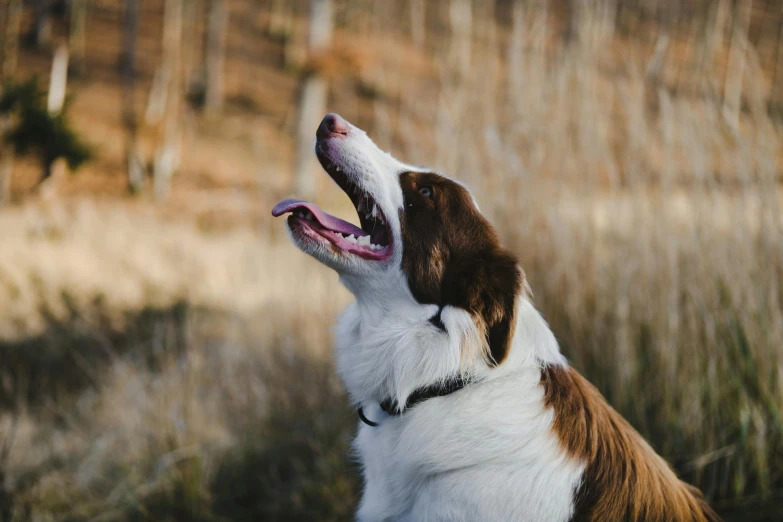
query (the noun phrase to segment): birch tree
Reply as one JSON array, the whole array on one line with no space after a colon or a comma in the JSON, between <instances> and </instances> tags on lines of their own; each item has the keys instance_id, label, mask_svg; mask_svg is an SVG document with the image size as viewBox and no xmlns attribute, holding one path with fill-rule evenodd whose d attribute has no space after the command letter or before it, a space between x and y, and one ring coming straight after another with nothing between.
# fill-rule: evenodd
<instances>
[{"instance_id":1,"label":"birch tree","mask_svg":"<svg viewBox=\"0 0 783 522\"><path fill-rule=\"evenodd\" d=\"M171 179L179 166L181 141L180 115L182 100L182 34L183 22L182 9L183 5L182 0L166 0L164 9L163 46L162 60L158 73L158 92L150 96L156 96L161 118L160 124L162 133L155 153L153 169L153 189L155 200L160 201L167 199L170 189Z\"/></svg>"},{"instance_id":2,"label":"birch tree","mask_svg":"<svg viewBox=\"0 0 783 522\"><path fill-rule=\"evenodd\" d=\"M85 65L86 39L87 5L89 0L69 0L69 33L70 69L78 74L83 74Z\"/></svg>"},{"instance_id":3,"label":"birch tree","mask_svg":"<svg viewBox=\"0 0 783 522\"><path fill-rule=\"evenodd\" d=\"M35 0L34 17L34 21L30 29L29 39L36 47L41 48L51 44L52 28L51 12L52 0Z\"/></svg>"},{"instance_id":4,"label":"birch tree","mask_svg":"<svg viewBox=\"0 0 783 522\"><path fill-rule=\"evenodd\" d=\"M411 30L411 36L413 44L418 50L423 50L425 42L426 32L426 7L425 0L410 0Z\"/></svg>"},{"instance_id":5,"label":"birch tree","mask_svg":"<svg viewBox=\"0 0 783 522\"><path fill-rule=\"evenodd\" d=\"M22 0L10 0L4 5L5 11L2 18L3 30L0 36L2 43L2 62L0 66L0 84L11 78L15 71L17 63L19 38L22 13ZM13 165L13 149L0 139L0 206L10 201L10 187ZM0 115L0 136L4 135L8 128L9 119Z\"/></svg>"},{"instance_id":6,"label":"birch tree","mask_svg":"<svg viewBox=\"0 0 783 522\"><path fill-rule=\"evenodd\" d=\"M205 108L210 111L215 111L222 108L224 96L223 79L225 56L225 45L228 16L227 7L225 0L211 0L209 8L207 28L207 39L205 65Z\"/></svg>"},{"instance_id":7,"label":"birch tree","mask_svg":"<svg viewBox=\"0 0 783 522\"><path fill-rule=\"evenodd\" d=\"M138 28L138 0L125 0L124 27L122 59L123 81L123 121L126 133L125 153L126 159L128 189L135 194L143 189L145 182L145 176L143 162L140 157L138 142L138 131L139 123L136 109L135 92L136 70L136 43Z\"/></svg>"},{"instance_id":8,"label":"birch tree","mask_svg":"<svg viewBox=\"0 0 783 522\"><path fill-rule=\"evenodd\" d=\"M299 109L296 135L297 149L295 171L296 188L298 193L304 196L313 194L315 188L313 178L313 172L316 167L316 162L313 152L314 135L318 124L326 111L327 93L327 80L316 70L307 73L303 79L300 91ZM311 11L308 44L308 52L310 59L325 51L331 43L333 27L333 7L332 0L311 0Z\"/></svg>"},{"instance_id":9,"label":"birch tree","mask_svg":"<svg viewBox=\"0 0 783 522\"><path fill-rule=\"evenodd\" d=\"M743 79L746 62L746 55L748 43L748 34L752 9L752 0L745 2L738 2L735 6L734 18L732 26L731 41L724 85L723 112L726 121L731 128L736 131L739 126L739 117L741 109Z\"/></svg>"}]
</instances>

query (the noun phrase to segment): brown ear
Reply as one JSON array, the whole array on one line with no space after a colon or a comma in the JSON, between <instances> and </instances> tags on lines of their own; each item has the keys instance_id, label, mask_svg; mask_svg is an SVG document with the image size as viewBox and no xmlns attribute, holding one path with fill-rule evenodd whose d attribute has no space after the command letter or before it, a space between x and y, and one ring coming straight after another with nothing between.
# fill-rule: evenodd
<instances>
[{"instance_id":1,"label":"brown ear","mask_svg":"<svg viewBox=\"0 0 783 522\"><path fill-rule=\"evenodd\" d=\"M512 254L499 248L493 248L465 258L453 259L447 267L442 286L443 302L468 310L476 319L479 327L484 327L492 364L498 365L506 358L514 332L516 299L522 289L523 277Z\"/></svg>"}]
</instances>

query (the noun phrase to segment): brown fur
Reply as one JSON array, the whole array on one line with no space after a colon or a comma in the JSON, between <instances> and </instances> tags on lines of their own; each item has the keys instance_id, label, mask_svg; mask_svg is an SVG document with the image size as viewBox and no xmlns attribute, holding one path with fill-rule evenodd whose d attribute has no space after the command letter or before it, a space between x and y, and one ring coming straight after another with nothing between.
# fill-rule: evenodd
<instances>
[{"instance_id":1,"label":"brown fur","mask_svg":"<svg viewBox=\"0 0 783 522\"><path fill-rule=\"evenodd\" d=\"M586 464L582 483L576 494L573 521L603 522L608 521L657 522L713 522L721 520L707 504L698 490L680 481L670 467L616 411L609 406L599 392L573 369L551 366L542 370L541 382L544 388L546 405L555 409L554 431L570 456Z\"/></svg>"},{"instance_id":2,"label":"brown fur","mask_svg":"<svg viewBox=\"0 0 783 522\"><path fill-rule=\"evenodd\" d=\"M403 267L412 293L419 302L456 306L472 313L479 329L485 332L489 363L500 364L507 354L513 333L515 300L523 286L523 277L512 254L501 248L497 235L489 223L476 208L468 191L457 183L434 173L404 173L400 177L405 203L401 215L403 246ZM431 197L423 196L420 191L426 187L432 191Z\"/></svg>"}]
</instances>

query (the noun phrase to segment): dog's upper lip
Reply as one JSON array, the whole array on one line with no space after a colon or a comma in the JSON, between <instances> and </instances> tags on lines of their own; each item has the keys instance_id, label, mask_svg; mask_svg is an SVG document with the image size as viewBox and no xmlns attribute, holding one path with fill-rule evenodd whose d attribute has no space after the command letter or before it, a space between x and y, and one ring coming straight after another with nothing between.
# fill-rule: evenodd
<instances>
[{"instance_id":1,"label":"dog's upper lip","mask_svg":"<svg viewBox=\"0 0 783 522\"><path fill-rule=\"evenodd\" d=\"M286 199L278 203L272 210L272 214L275 218L287 212L291 212L299 208L304 208L310 211L318 222L324 227L330 230L344 234L352 234L357 237L367 235L362 229L348 222L331 215L324 212L315 204L299 199L292 198Z\"/></svg>"}]
</instances>

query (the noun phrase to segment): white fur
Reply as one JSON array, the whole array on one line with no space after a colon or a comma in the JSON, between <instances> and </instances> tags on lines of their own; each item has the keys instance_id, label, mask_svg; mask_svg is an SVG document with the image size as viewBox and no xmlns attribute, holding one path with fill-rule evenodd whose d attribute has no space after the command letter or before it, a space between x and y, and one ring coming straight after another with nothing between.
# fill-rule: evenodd
<instances>
[{"instance_id":1,"label":"white fur","mask_svg":"<svg viewBox=\"0 0 783 522\"><path fill-rule=\"evenodd\" d=\"M397 520L490 521L509 520L532 521L566 521L571 517L573 496L584 467L568 458L552 432L553 411L544 409L540 380L542 364L565 364L550 330L526 297L518 305L517 330L507 359L496 369L472 367L477 382L451 395L427 400L399 416L389 416L377 407L377 400L390 395L402 402L413 389L453 374L460 369L458 331L449 328L473 323L456 310L441 314L448 334L429 324L430 310L422 310L416 323L416 314L387 316L379 322L364 325L358 302L350 306L339 322L336 335L338 368L353 399L364 406L365 415L381 425L372 427L360 422L356 447L363 463L366 487L357 519L363 521Z\"/></svg>"},{"instance_id":2,"label":"white fur","mask_svg":"<svg viewBox=\"0 0 783 522\"><path fill-rule=\"evenodd\" d=\"M573 496L585 467L567 456L552 430L553 410L544 408L540 378L543 365L566 365L552 333L524 292L517 299L515 332L508 355L501 365L491 367L472 346L486 342L467 311L446 305L440 314L446 332L428 322L439 307L420 304L413 297L401 267L402 247L399 212L404 204L398 176L405 171L423 171L402 163L376 147L363 131L351 126L349 137L334 140L331 158L352 181L373 196L387 218L395 250L391 259L383 262L340 258L326 249L302 248L339 272L341 281L357 298L342 315L335 332L337 368L353 401L379 426L373 427L360 422L355 446L363 464L365 488L357 519L364 522L387 521L567 521L573 512ZM471 379L471 384L450 395L429 399L397 416L388 416L377 404L389 396L402 405L415 389L442 381L458 374Z\"/></svg>"}]
</instances>

